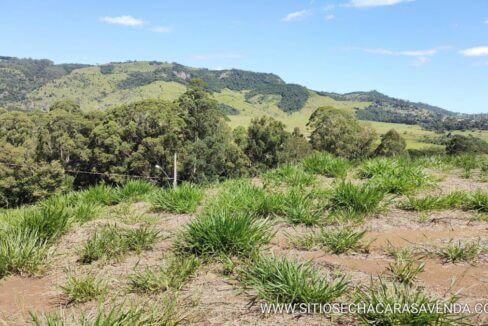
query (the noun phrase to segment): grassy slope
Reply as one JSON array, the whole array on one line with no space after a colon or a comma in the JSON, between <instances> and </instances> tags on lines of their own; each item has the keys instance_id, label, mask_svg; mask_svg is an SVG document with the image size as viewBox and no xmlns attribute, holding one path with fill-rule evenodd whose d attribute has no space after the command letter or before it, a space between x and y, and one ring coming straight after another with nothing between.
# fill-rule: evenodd
<instances>
[{"instance_id":1,"label":"grassy slope","mask_svg":"<svg viewBox=\"0 0 488 326\"><path fill-rule=\"evenodd\" d=\"M137 71L152 71L156 67L146 62L136 62L132 63L116 64L113 73L104 75L100 73L99 67L93 67L78 69L66 76L50 82L29 95L29 99L38 106L46 108L55 101L61 99L72 99L79 103L84 110L97 110L124 103L150 98L160 98L168 100L174 100L185 91L185 86L180 83L159 81L137 88L121 90L116 87L117 83L125 79L130 72ZM232 91L228 89L214 95L219 102L227 104L241 111L239 115L230 117L230 124L233 128L239 125L247 126L253 118L264 114L269 115L286 124L289 130L298 127L307 134L306 124L310 116L315 109L322 106L331 106L347 110L352 113L354 108L364 108L370 104L367 102L337 101L329 97L319 95L312 91L306 105L301 111L290 114L285 113L277 107L279 96L256 96L250 103L245 100L245 92ZM432 145L417 141L424 135L433 135L435 133L423 130L418 126L376 122L363 122L370 125L381 135L393 127L407 140L408 148L418 148ZM465 135L470 134L488 140L488 130L479 132L458 132Z\"/></svg>"}]
</instances>

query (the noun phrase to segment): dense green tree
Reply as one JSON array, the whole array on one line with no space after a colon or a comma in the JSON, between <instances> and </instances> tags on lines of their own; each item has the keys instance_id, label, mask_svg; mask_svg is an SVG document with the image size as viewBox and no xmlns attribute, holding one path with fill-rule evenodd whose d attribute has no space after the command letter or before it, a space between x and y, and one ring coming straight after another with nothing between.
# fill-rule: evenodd
<instances>
[{"instance_id":1,"label":"dense green tree","mask_svg":"<svg viewBox=\"0 0 488 326\"><path fill-rule=\"evenodd\" d=\"M14 207L21 204L36 202L34 201L45 198L53 194L68 190L71 186L71 180L65 176L64 170L58 161L46 162L35 162L32 148L27 146L21 146L17 147L5 142L0 142L1 149L0 154L0 207Z\"/></svg>"},{"instance_id":2,"label":"dense green tree","mask_svg":"<svg viewBox=\"0 0 488 326\"><path fill-rule=\"evenodd\" d=\"M307 125L312 131L310 141L314 149L329 152L335 155L345 157L349 159L354 159L368 156L371 150L371 146L375 139L375 132L371 128L361 126L356 119L343 110L336 109L331 107L320 107L311 116Z\"/></svg>"},{"instance_id":3,"label":"dense green tree","mask_svg":"<svg viewBox=\"0 0 488 326\"><path fill-rule=\"evenodd\" d=\"M406 143L405 141L396 130L392 129L385 134L381 136L381 142L376 149L374 153L375 156L398 156L407 154L406 149Z\"/></svg>"},{"instance_id":4,"label":"dense green tree","mask_svg":"<svg viewBox=\"0 0 488 326\"><path fill-rule=\"evenodd\" d=\"M248 129L248 141L245 153L253 163L259 168L271 168L276 167L280 160L279 158L280 154L279 153L283 151L284 145L290 135L285 129L285 125L281 122L274 119L268 116L261 116L263 117L253 119Z\"/></svg>"},{"instance_id":5,"label":"dense green tree","mask_svg":"<svg viewBox=\"0 0 488 326\"><path fill-rule=\"evenodd\" d=\"M6 142L14 146L19 146L23 145L26 141L32 140L35 129L35 125L31 118L28 114L21 112L12 112L4 111L2 114L0 111L0 138Z\"/></svg>"},{"instance_id":6,"label":"dense green tree","mask_svg":"<svg viewBox=\"0 0 488 326\"><path fill-rule=\"evenodd\" d=\"M78 105L68 101L63 101L54 103L47 114L45 123L39 128L37 136L37 147L36 152L38 161L44 161L48 162L55 161L59 161L62 165L64 169L74 171L85 171L90 168L91 151L89 145L90 140L89 137L94 127L94 121L88 119L80 110ZM75 180L76 185L83 184L86 176L80 173Z\"/></svg>"},{"instance_id":7,"label":"dense green tree","mask_svg":"<svg viewBox=\"0 0 488 326\"><path fill-rule=\"evenodd\" d=\"M163 180L168 177L172 167L173 155L179 151L183 145L184 139L184 128L185 124L182 112L176 104L162 100L147 100L109 109L104 116L102 121L93 131L90 136L93 151L92 158L92 165L96 171L105 175L105 180L115 182L123 182L126 178L114 174L131 174Z\"/></svg>"},{"instance_id":8,"label":"dense green tree","mask_svg":"<svg viewBox=\"0 0 488 326\"><path fill-rule=\"evenodd\" d=\"M205 89L206 85L200 80L195 80L190 83L189 89L177 101L179 107L183 112L185 124L185 141L182 158L183 167L182 178L195 182L204 182L218 180L224 178L241 176L247 172L250 164L240 148L234 143L232 133L226 122L226 117L219 109L218 104Z\"/></svg>"},{"instance_id":9,"label":"dense green tree","mask_svg":"<svg viewBox=\"0 0 488 326\"><path fill-rule=\"evenodd\" d=\"M312 153L312 147L308 141L305 137L301 132L299 128L295 128L290 137L285 140L282 150L278 153L279 161L283 163L297 163L301 161L305 157Z\"/></svg>"},{"instance_id":10,"label":"dense green tree","mask_svg":"<svg viewBox=\"0 0 488 326\"><path fill-rule=\"evenodd\" d=\"M241 126L237 126L233 131L233 138L235 143L244 151L247 147L248 145L247 130L245 127Z\"/></svg>"}]
</instances>

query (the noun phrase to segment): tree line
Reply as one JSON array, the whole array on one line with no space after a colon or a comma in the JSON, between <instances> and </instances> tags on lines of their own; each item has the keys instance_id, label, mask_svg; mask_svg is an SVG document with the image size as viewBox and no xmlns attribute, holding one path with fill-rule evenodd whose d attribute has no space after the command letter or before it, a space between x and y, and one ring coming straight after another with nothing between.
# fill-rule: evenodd
<instances>
[{"instance_id":1,"label":"tree line","mask_svg":"<svg viewBox=\"0 0 488 326\"><path fill-rule=\"evenodd\" d=\"M206 183L231 178L249 176L285 163L296 163L314 151L324 151L353 160L376 155L406 155L405 142L394 129L382 136L380 145L374 148L376 134L370 127L360 125L356 119L344 111L328 107L318 108L311 116L308 125L312 132L308 140L297 127L291 134L282 122L266 116L255 118L248 128L241 127L231 130L226 123L227 118L220 109L218 104L205 89L205 84L198 79L190 83L186 92L177 101L147 100L114 107L105 111L83 112L77 104L69 101L55 102L47 112L40 111L26 112L0 110L0 183L0 207L11 207L34 202L57 192L83 188L102 182L110 184L121 184L131 178L144 178L162 186L171 184L174 153L178 158L178 182Z\"/></svg>"}]
</instances>

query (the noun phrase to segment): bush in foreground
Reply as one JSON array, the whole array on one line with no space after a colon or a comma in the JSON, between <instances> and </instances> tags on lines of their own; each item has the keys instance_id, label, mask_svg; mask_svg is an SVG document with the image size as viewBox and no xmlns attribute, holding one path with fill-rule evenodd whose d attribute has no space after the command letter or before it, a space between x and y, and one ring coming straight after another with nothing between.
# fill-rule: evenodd
<instances>
[{"instance_id":1,"label":"bush in foreground","mask_svg":"<svg viewBox=\"0 0 488 326\"><path fill-rule=\"evenodd\" d=\"M249 266L241 271L242 282L247 286L256 289L260 298L268 302L277 303L329 303L333 302L346 292L348 284L344 276L331 280L321 275L318 270L314 268L309 264L300 262L290 261L285 258L259 256L249 264Z\"/></svg>"},{"instance_id":2,"label":"bush in foreground","mask_svg":"<svg viewBox=\"0 0 488 326\"><path fill-rule=\"evenodd\" d=\"M260 220L243 213L231 213L224 210L220 211L214 210L211 212L201 215L189 223L184 231L180 233L175 244L176 251L180 253L194 254L198 256L216 256L220 255L233 256L248 256L257 250L263 245L269 243L272 237L272 233L270 226L266 220Z\"/></svg>"}]
</instances>

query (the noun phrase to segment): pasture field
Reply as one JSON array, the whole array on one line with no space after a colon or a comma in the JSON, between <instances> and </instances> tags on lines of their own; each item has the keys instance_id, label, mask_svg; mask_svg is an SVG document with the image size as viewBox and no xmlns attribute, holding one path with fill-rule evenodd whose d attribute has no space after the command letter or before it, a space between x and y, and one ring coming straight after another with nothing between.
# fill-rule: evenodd
<instances>
[{"instance_id":1,"label":"pasture field","mask_svg":"<svg viewBox=\"0 0 488 326\"><path fill-rule=\"evenodd\" d=\"M176 190L157 188L143 181L131 181L117 188L100 185L86 190L53 197L35 205L0 211L0 323L11 325L174 325L179 324L350 325L373 324L396 325L414 324L437 325L481 324L488 321L488 314L412 313L338 313L326 314L286 313L267 314L260 311L263 303L290 303L441 304L455 302L472 306L485 303L488 296L488 194L487 157L430 157L412 161L400 159L381 158L360 162L349 162L324 154L318 154L295 166L282 166L251 179L231 180L202 187L181 184Z\"/></svg>"}]
</instances>

